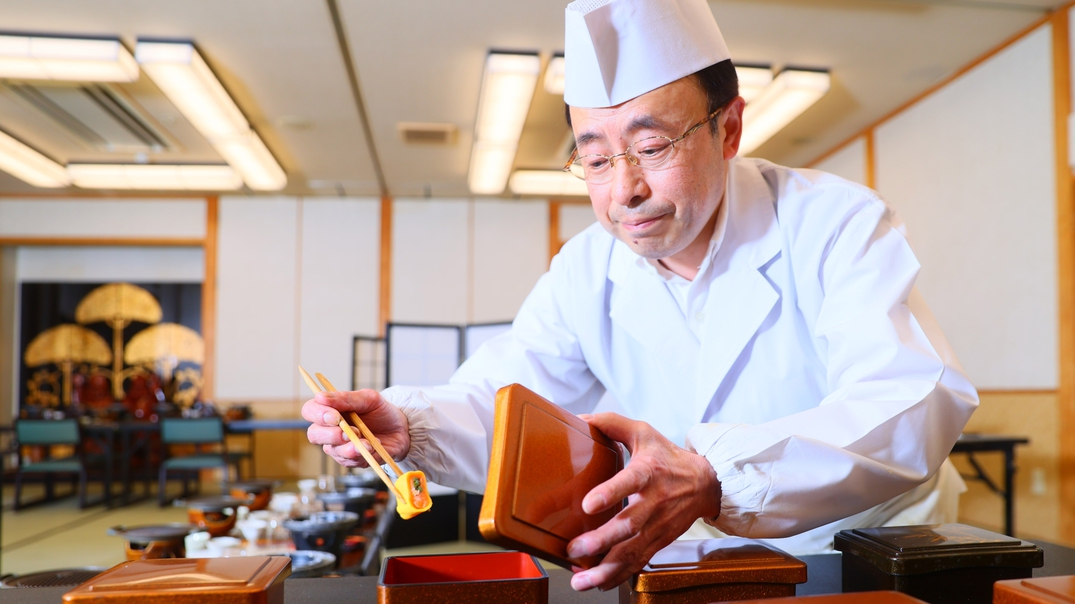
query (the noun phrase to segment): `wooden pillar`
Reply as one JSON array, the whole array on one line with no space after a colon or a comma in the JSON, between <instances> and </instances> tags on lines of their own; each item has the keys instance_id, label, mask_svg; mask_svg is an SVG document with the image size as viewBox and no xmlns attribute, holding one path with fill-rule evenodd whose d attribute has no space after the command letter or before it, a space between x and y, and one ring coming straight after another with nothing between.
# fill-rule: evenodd
<instances>
[{"instance_id":1,"label":"wooden pillar","mask_svg":"<svg viewBox=\"0 0 1075 604\"><path fill-rule=\"evenodd\" d=\"M1068 117L1071 112L1071 89L1069 35L1069 11L1067 5L1051 16L1053 59L1056 186L1057 198L1059 321L1060 362L1058 400L1060 455L1060 539L1069 544L1075 541L1075 188L1069 161L1069 146Z\"/></svg>"},{"instance_id":2,"label":"wooden pillar","mask_svg":"<svg viewBox=\"0 0 1075 604\"><path fill-rule=\"evenodd\" d=\"M386 195L381 197L380 266L380 289L379 312L379 324L378 329L381 337L386 337L386 324L391 320L391 301L392 239L392 198Z\"/></svg>"},{"instance_id":3,"label":"wooden pillar","mask_svg":"<svg viewBox=\"0 0 1075 604\"><path fill-rule=\"evenodd\" d=\"M864 136L865 158L865 176L866 182L863 184L872 189L877 190L876 173L876 164L874 128L871 128L866 131Z\"/></svg>"},{"instance_id":4,"label":"wooden pillar","mask_svg":"<svg viewBox=\"0 0 1075 604\"><path fill-rule=\"evenodd\" d=\"M557 201L549 201L548 237L549 241L548 257L550 264L552 259L559 251L563 244L560 238L560 211L561 203Z\"/></svg>"},{"instance_id":5,"label":"wooden pillar","mask_svg":"<svg viewBox=\"0 0 1075 604\"><path fill-rule=\"evenodd\" d=\"M215 357L215 319L217 267L219 201L217 196L208 196L207 201L206 231L202 246L204 255L204 275L202 289L201 312L201 328L205 351L205 356L202 369L203 381L202 397L206 399L214 399Z\"/></svg>"}]
</instances>

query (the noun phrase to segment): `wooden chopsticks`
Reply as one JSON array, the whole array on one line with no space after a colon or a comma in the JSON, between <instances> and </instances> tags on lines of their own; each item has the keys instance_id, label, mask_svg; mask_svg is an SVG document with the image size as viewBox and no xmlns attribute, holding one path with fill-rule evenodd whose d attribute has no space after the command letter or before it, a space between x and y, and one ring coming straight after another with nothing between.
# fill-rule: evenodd
<instances>
[{"instance_id":1,"label":"wooden chopsticks","mask_svg":"<svg viewBox=\"0 0 1075 604\"><path fill-rule=\"evenodd\" d=\"M389 465L398 476L402 476L404 473L383 447L378 438L369 429L364 423L356 412L350 411L349 415L352 424L358 428L362 434L386 463ZM338 392L323 374L319 373L315 373L316 377L328 392Z\"/></svg>"},{"instance_id":2,"label":"wooden chopsticks","mask_svg":"<svg viewBox=\"0 0 1075 604\"><path fill-rule=\"evenodd\" d=\"M341 414L340 427L351 441L356 449L364 458L367 463L398 499L402 500L402 496L398 491L394 484L364 445ZM403 473L396 463L388 454L374 434L368 429L355 412L348 412L352 420L381 457L400 477ZM325 386L324 390L300 365L299 370L310 389L316 393L324 391L338 392L322 374L318 373L317 376Z\"/></svg>"}]
</instances>

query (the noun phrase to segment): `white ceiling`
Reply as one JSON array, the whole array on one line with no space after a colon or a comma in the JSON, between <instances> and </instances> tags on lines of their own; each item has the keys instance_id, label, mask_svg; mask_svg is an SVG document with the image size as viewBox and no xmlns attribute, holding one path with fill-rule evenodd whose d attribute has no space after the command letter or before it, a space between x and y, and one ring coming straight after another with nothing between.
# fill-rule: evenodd
<instances>
[{"instance_id":1,"label":"white ceiling","mask_svg":"<svg viewBox=\"0 0 1075 604\"><path fill-rule=\"evenodd\" d=\"M138 36L192 39L289 174L288 193L379 195L381 186L351 90L327 0L0 0L1 27L8 32L119 36L131 47ZM814 107L753 154L791 165L806 164L1042 17L1062 0L722 0L710 2L736 62L831 68L833 89ZM394 196L467 196L467 168L484 58L488 49L533 50L547 56L562 49L564 0L438 2L430 0L337 0L387 191ZM0 88L0 127L62 162L77 160L133 161L133 155L88 149ZM548 169L562 165L565 133L562 101L539 90L532 104L515 166ZM169 104L146 77L122 89L178 144L176 150L149 155L152 161L220 161L211 148ZM404 143L397 129L398 122L447 122L460 129L453 145L437 146ZM0 172L0 193L28 193L36 189Z\"/></svg>"}]
</instances>

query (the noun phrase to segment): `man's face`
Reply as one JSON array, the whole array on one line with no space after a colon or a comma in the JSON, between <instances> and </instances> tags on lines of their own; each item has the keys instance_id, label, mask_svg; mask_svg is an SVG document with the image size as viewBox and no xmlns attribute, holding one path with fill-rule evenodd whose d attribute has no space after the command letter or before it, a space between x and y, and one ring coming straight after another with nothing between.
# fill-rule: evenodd
<instances>
[{"instance_id":1,"label":"man's face","mask_svg":"<svg viewBox=\"0 0 1075 604\"><path fill-rule=\"evenodd\" d=\"M588 190L597 219L612 234L641 256L654 260L671 258L687 250L707 249L717 208L723 196L728 160L735 156L743 101L737 99L727 105L718 117L676 145L671 160L655 169L642 169L621 158L616 158L612 179L606 183L596 184L588 181ZM705 94L693 78L684 78L614 107L590 109L570 108L573 132L579 144L578 155L597 154L609 156L620 153L636 141L652 136L678 137L709 114ZM719 132L713 133L711 123L720 123Z\"/></svg>"}]
</instances>

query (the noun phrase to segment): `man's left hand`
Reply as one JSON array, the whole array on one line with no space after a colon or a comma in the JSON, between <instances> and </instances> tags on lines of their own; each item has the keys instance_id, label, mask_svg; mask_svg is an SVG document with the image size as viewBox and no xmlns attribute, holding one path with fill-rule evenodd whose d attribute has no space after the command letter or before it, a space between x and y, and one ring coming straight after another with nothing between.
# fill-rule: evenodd
<instances>
[{"instance_id":1,"label":"man's left hand","mask_svg":"<svg viewBox=\"0 0 1075 604\"><path fill-rule=\"evenodd\" d=\"M653 555L685 532L697 518L716 517L720 511L720 483L709 461L702 456L678 447L646 423L628 419L614 413L603 413L590 416L580 416L611 439L623 443L631 454L630 463L612 478L591 490L582 501L583 512L595 515L627 497L629 504L611 520L599 528L576 537L568 546L568 553L573 559L607 552L600 564L588 570L577 569L571 583L575 590L581 591L593 588L608 590L622 583L646 564Z\"/></svg>"}]
</instances>

